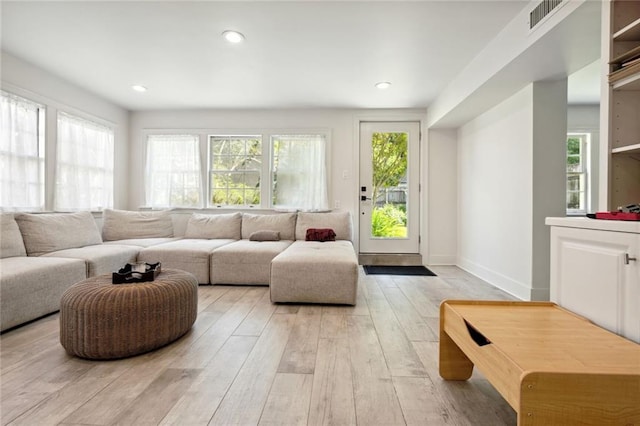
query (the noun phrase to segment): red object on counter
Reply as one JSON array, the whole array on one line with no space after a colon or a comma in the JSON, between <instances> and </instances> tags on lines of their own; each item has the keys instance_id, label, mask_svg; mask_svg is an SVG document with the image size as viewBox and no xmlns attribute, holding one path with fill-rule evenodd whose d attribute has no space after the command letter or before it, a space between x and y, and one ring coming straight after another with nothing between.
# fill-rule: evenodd
<instances>
[{"instance_id":1,"label":"red object on counter","mask_svg":"<svg viewBox=\"0 0 640 426\"><path fill-rule=\"evenodd\" d=\"M614 211L612 212L596 212L596 219L613 220L638 221L640 221L640 213L636 213L622 212Z\"/></svg>"}]
</instances>

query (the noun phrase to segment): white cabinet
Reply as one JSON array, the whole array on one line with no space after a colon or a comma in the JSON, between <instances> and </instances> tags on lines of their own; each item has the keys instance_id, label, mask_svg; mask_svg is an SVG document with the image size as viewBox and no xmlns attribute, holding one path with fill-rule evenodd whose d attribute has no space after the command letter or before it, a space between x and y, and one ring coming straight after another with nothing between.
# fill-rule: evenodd
<instances>
[{"instance_id":1,"label":"white cabinet","mask_svg":"<svg viewBox=\"0 0 640 426\"><path fill-rule=\"evenodd\" d=\"M554 302L576 313L613 332L640 343L640 224L565 218L547 218L547 224L552 225L551 232L550 298Z\"/></svg>"}]
</instances>

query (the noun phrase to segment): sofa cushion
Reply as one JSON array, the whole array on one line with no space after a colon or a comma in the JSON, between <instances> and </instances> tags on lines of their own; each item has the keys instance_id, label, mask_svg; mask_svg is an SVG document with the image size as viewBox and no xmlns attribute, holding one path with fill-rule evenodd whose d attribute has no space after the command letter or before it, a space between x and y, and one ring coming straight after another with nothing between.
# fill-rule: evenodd
<instances>
[{"instance_id":1,"label":"sofa cushion","mask_svg":"<svg viewBox=\"0 0 640 426\"><path fill-rule=\"evenodd\" d=\"M242 214L238 212L230 214L217 214L207 215L194 213L189 219L185 233L185 238L220 239L235 239L237 240L241 238L241 234Z\"/></svg>"},{"instance_id":2,"label":"sofa cushion","mask_svg":"<svg viewBox=\"0 0 640 426\"><path fill-rule=\"evenodd\" d=\"M4 330L59 310L61 296L68 287L86 278L86 268L84 260L41 257L28 257L24 256L7 258L0 260L0 268L3 272L0 276L0 330Z\"/></svg>"},{"instance_id":3,"label":"sofa cushion","mask_svg":"<svg viewBox=\"0 0 640 426\"><path fill-rule=\"evenodd\" d=\"M21 256L26 256L26 251L21 233L17 223L12 213L2 213L0 216L0 258L5 258Z\"/></svg>"},{"instance_id":4,"label":"sofa cushion","mask_svg":"<svg viewBox=\"0 0 640 426\"><path fill-rule=\"evenodd\" d=\"M102 234L105 241L121 240L126 239L151 238L174 237L173 224L169 210L159 211L141 212L105 209L103 213L103 227Z\"/></svg>"},{"instance_id":5,"label":"sofa cushion","mask_svg":"<svg viewBox=\"0 0 640 426\"><path fill-rule=\"evenodd\" d=\"M109 274L120 269L127 263L132 263L136 261L138 252L140 251L140 247L132 246L99 244L101 245L94 245L57 251L49 253L43 256L49 257L70 258L85 260L86 266L86 273L87 277L91 277L104 274Z\"/></svg>"},{"instance_id":6,"label":"sofa cushion","mask_svg":"<svg viewBox=\"0 0 640 426\"><path fill-rule=\"evenodd\" d=\"M236 240L228 239L182 239L180 240L144 248L138 255L138 261L150 263L162 262L162 268L179 269L187 271L195 275L201 285L209 283L210 259L211 252L221 246L232 243Z\"/></svg>"},{"instance_id":7,"label":"sofa cushion","mask_svg":"<svg viewBox=\"0 0 640 426\"><path fill-rule=\"evenodd\" d=\"M305 241L307 229L314 228L331 228L336 234L336 240L352 240L352 226L350 213L347 211L342 212L318 213L308 213L302 212L298 213L298 217L296 223L296 228L295 239Z\"/></svg>"},{"instance_id":8,"label":"sofa cushion","mask_svg":"<svg viewBox=\"0 0 640 426\"><path fill-rule=\"evenodd\" d=\"M127 239L121 240L105 241L104 244L111 245L122 245L143 247L144 248L169 242L175 241L181 239L178 237L166 237L162 238L149 238Z\"/></svg>"},{"instance_id":9,"label":"sofa cushion","mask_svg":"<svg viewBox=\"0 0 640 426\"><path fill-rule=\"evenodd\" d=\"M28 256L37 256L56 251L93 245L102 243L102 239L96 222L90 212L79 212L75 213L17 214L16 219L19 226Z\"/></svg>"},{"instance_id":10,"label":"sofa cushion","mask_svg":"<svg viewBox=\"0 0 640 426\"><path fill-rule=\"evenodd\" d=\"M273 258L285 250L292 242L291 240L275 241L259 241L240 240L214 250L211 254L211 265L210 278L212 284L245 284L268 285L269 281L271 262Z\"/></svg>"},{"instance_id":11,"label":"sofa cushion","mask_svg":"<svg viewBox=\"0 0 640 426\"><path fill-rule=\"evenodd\" d=\"M358 262L353 246L350 241L344 241L330 242L296 241L279 255L274 258L271 264L270 291L272 302L321 303L349 304L353 306L356 302L358 275Z\"/></svg>"},{"instance_id":12,"label":"sofa cushion","mask_svg":"<svg viewBox=\"0 0 640 426\"><path fill-rule=\"evenodd\" d=\"M280 233L280 240L294 240L295 233L296 213L257 214L248 214L246 213L242 215L242 239L249 239L252 233L259 231L276 231Z\"/></svg>"}]
</instances>

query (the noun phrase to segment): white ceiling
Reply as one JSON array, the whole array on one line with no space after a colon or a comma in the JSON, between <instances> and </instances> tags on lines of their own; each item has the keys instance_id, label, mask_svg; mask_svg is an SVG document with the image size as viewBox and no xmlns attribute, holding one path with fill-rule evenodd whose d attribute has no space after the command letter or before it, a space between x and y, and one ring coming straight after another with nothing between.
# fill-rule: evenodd
<instances>
[{"instance_id":1,"label":"white ceiling","mask_svg":"<svg viewBox=\"0 0 640 426\"><path fill-rule=\"evenodd\" d=\"M372 1L287 1L175 2L159 1L125 2L74 1L64 2L2 1L2 50L66 79L130 110L181 108L289 108L293 107L408 108L428 106L446 85L528 2L519 0L504 1ZM245 33L246 42L240 45L229 45L219 35L229 28ZM388 90L377 90L373 84L379 81L390 81L394 84ZM140 94L130 90L135 83L148 87L148 92Z\"/></svg>"}]
</instances>

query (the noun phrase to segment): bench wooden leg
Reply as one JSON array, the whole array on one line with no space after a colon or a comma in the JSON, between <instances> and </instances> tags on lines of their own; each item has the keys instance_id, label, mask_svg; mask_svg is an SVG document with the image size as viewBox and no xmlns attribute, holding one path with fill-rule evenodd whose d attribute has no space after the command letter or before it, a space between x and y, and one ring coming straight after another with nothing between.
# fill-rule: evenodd
<instances>
[{"instance_id":1,"label":"bench wooden leg","mask_svg":"<svg viewBox=\"0 0 640 426\"><path fill-rule=\"evenodd\" d=\"M465 354L442 328L440 332L439 355L439 372L441 377L446 380L466 380L471 377L473 370L473 364Z\"/></svg>"}]
</instances>

